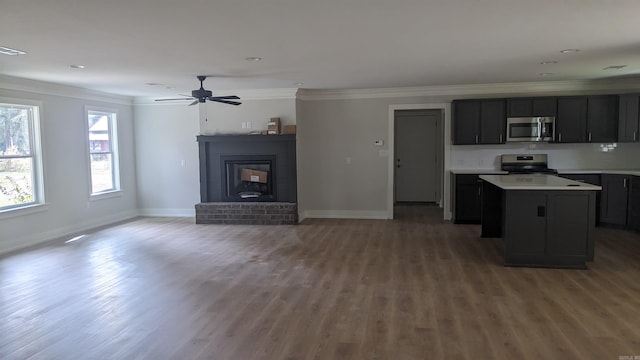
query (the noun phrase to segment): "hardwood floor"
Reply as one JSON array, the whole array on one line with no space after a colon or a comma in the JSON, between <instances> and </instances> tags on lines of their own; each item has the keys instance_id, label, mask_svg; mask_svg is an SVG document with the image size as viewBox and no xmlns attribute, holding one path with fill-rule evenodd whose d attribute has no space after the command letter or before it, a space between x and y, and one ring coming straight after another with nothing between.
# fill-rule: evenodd
<instances>
[{"instance_id":1,"label":"hardwood floor","mask_svg":"<svg viewBox=\"0 0 640 360\"><path fill-rule=\"evenodd\" d=\"M0 258L0 359L617 359L640 354L640 233L598 228L596 232L596 259L587 270L508 268L501 266L500 239L480 239L478 225L454 225L441 220L441 210L433 206L405 206L398 208L396 221L311 219L297 226L194 225L193 219L143 218L95 231L81 240L66 244L63 240Z\"/></svg>"}]
</instances>

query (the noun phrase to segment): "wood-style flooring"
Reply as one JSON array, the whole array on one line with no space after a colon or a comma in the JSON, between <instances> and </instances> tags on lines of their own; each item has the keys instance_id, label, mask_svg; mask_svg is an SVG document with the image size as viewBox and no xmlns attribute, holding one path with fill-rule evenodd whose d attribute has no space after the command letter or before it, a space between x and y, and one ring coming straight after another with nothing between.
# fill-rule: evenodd
<instances>
[{"instance_id":1,"label":"wood-style flooring","mask_svg":"<svg viewBox=\"0 0 640 360\"><path fill-rule=\"evenodd\" d=\"M481 239L479 225L456 225L443 221L441 209L433 206L399 206L396 220L308 219L296 226L195 225L193 219L141 218L94 231L82 239L65 245L64 240L0 257L0 359L482 359L615 359L640 357L640 233L596 228L596 261L589 264L589 270L563 270L502 267L500 239Z\"/></svg>"}]
</instances>

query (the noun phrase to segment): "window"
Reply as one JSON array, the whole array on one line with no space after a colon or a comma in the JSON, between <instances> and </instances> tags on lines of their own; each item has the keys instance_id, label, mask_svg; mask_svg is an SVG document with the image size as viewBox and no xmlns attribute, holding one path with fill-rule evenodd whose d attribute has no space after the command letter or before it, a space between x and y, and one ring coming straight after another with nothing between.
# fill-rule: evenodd
<instances>
[{"instance_id":1,"label":"window","mask_svg":"<svg viewBox=\"0 0 640 360\"><path fill-rule=\"evenodd\" d=\"M96 195L119 190L119 171L116 132L116 113L112 111L92 110L88 108L87 113L88 145L90 165L91 195Z\"/></svg>"},{"instance_id":2,"label":"window","mask_svg":"<svg viewBox=\"0 0 640 360\"><path fill-rule=\"evenodd\" d=\"M39 106L15 101L4 101L0 100L0 211L21 208L27 206L44 203L42 175L42 163L40 157Z\"/></svg>"}]
</instances>

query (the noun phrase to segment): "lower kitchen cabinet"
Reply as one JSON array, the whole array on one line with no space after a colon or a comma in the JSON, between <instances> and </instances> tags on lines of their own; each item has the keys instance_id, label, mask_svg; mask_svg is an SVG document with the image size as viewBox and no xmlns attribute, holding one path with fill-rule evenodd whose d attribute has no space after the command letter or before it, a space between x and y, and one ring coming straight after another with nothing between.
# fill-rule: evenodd
<instances>
[{"instance_id":1,"label":"lower kitchen cabinet","mask_svg":"<svg viewBox=\"0 0 640 360\"><path fill-rule=\"evenodd\" d=\"M629 188L632 176L616 174L604 174L601 176L602 184L602 191L600 205L600 223L606 225L627 226Z\"/></svg>"},{"instance_id":2,"label":"lower kitchen cabinet","mask_svg":"<svg viewBox=\"0 0 640 360\"><path fill-rule=\"evenodd\" d=\"M630 230L640 231L640 176L632 176L629 189L628 205L627 228L632 229Z\"/></svg>"},{"instance_id":3,"label":"lower kitchen cabinet","mask_svg":"<svg viewBox=\"0 0 640 360\"><path fill-rule=\"evenodd\" d=\"M452 174L451 178L452 184L452 218L453 222L458 224L465 223L470 223L479 224L481 219L481 181L477 174Z\"/></svg>"},{"instance_id":4,"label":"lower kitchen cabinet","mask_svg":"<svg viewBox=\"0 0 640 360\"><path fill-rule=\"evenodd\" d=\"M600 186L602 185L601 178L601 174L559 174L558 176L569 179L590 184ZM599 204L601 203L601 192L596 193L596 225L600 225L600 208Z\"/></svg>"}]
</instances>

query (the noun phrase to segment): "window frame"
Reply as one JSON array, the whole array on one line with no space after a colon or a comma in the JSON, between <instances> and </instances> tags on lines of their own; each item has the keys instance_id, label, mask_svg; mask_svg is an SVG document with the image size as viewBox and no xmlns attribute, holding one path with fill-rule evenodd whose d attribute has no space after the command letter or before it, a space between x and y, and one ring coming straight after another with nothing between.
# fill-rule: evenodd
<instances>
[{"instance_id":1,"label":"window frame","mask_svg":"<svg viewBox=\"0 0 640 360\"><path fill-rule=\"evenodd\" d=\"M113 197L121 194L120 168L119 140L117 127L118 117L118 113L117 109L96 106L86 105L85 108L83 121L85 125L85 145L88 169L88 191L90 200L95 200ZM100 113L108 115L109 121L108 131L110 151L101 153L107 154L111 154L112 164L112 172L111 172L113 188L93 193L93 182L91 166L92 161L92 157L89 122L88 121L90 113Z\"/></svg>"},{"instance_id":2,"label":"window frame","mask_svg":"<svg viewBox=\"0 0 640 360\"><path fill-rule=\"evenodd\" d=\"M37 100L17 98L5 97L0 96L0 106L17 106L29 108L31 112L28 122L30 156L2 156L2 159L15 158L30 158L32 171L31 177L32 185L33 201L26 203L0 207L0 219L46 210L43 159L41 113L42 115L42 102Z\"/></svg>"}]
</instances>

